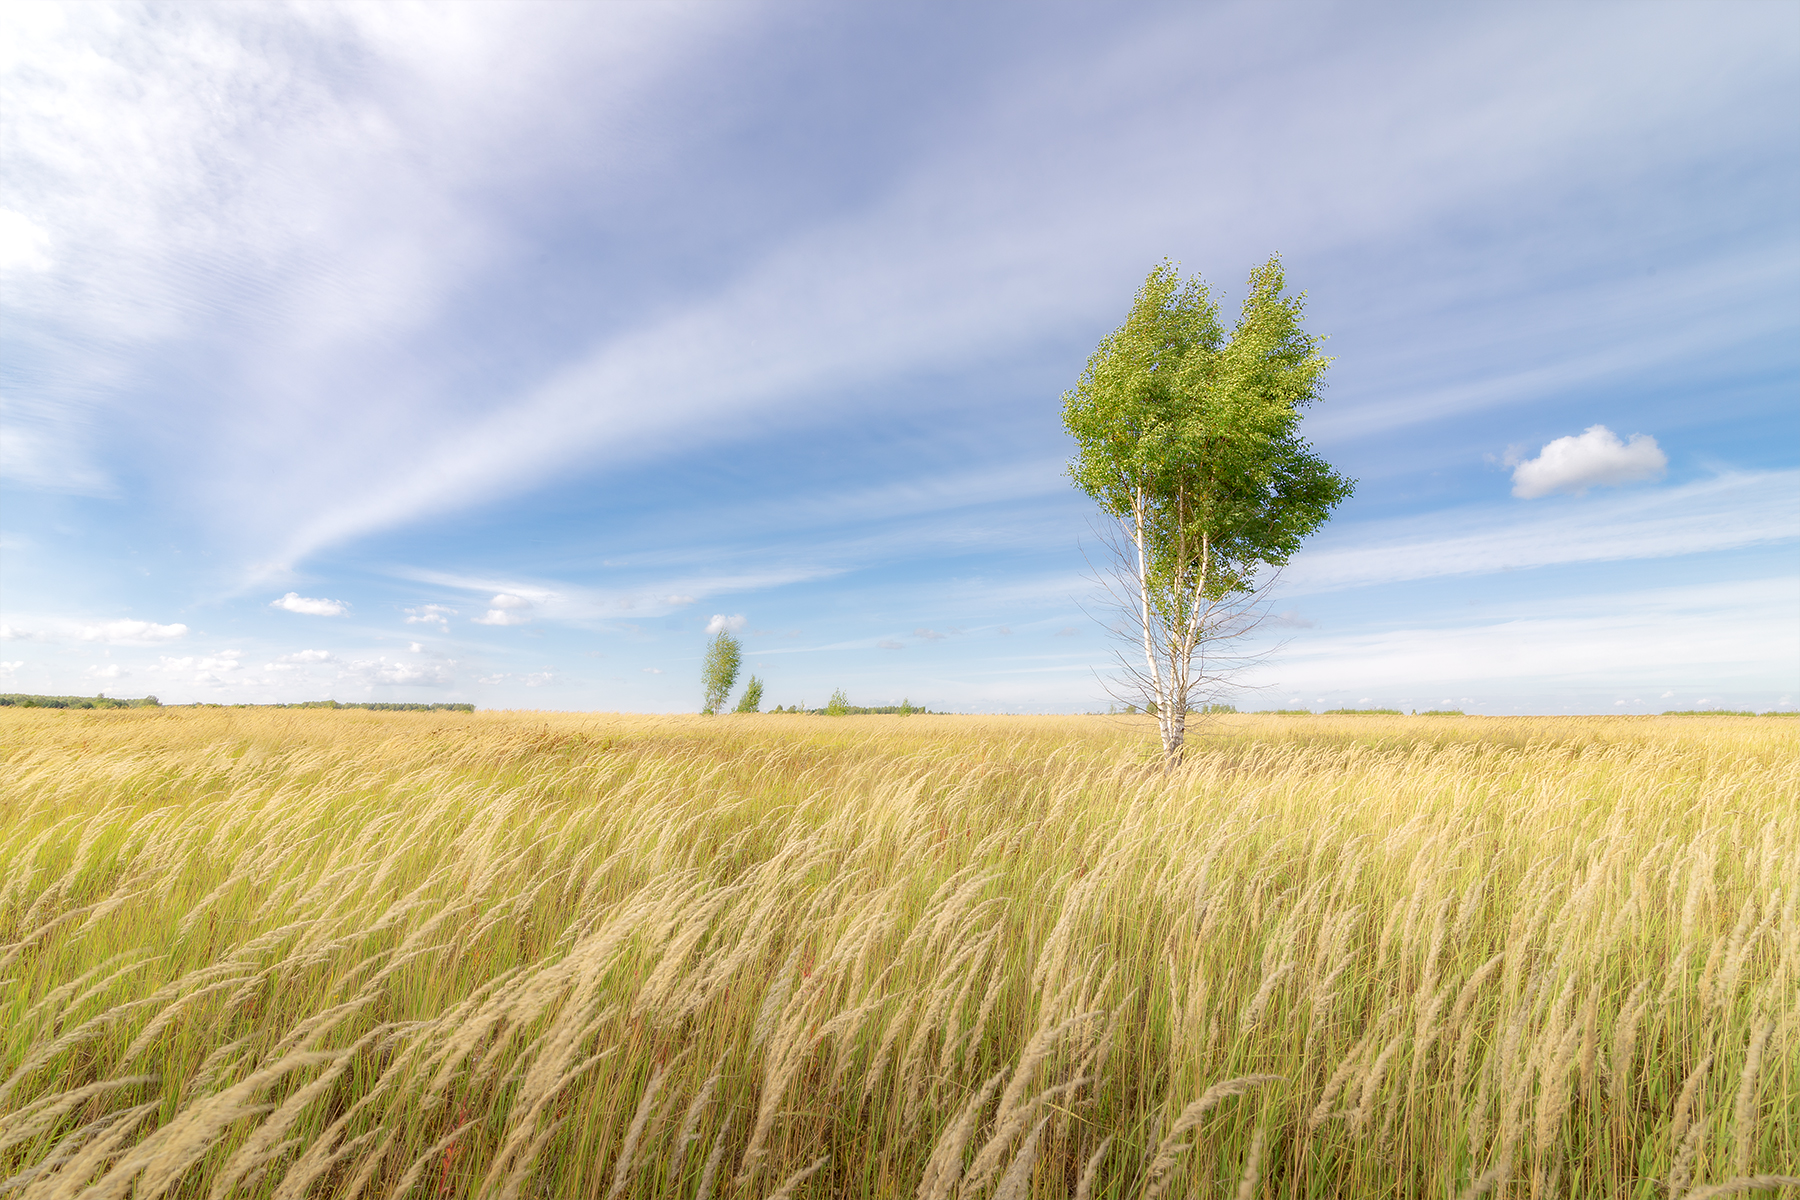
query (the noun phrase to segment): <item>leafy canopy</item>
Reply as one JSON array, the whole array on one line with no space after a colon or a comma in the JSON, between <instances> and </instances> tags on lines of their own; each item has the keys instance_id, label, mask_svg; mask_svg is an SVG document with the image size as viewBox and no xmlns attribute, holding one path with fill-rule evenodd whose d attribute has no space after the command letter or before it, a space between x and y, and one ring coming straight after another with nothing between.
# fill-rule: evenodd
<instances>
[{"instance_id":1,"label":"leafy canopy","mask_svg":"<svg viewBox=\"0 0 1800 1200\"><path fill-rule=\"evenodd\" d=\"M738 676L742 658L741 645L729 631L721 630L709 645L703 668L704 701L702 712L709 715L717 713L726 703Z\"/></svg>"},{"instance_id":2,"label":"leafy canopy","mask_svg":"<svg viewBox=\"0 0 1800 1200\"><path fill-rule=\"evenodd\" d=\"M1064 425L1079 447L1069 474L1107 513L1129 522L1141 502L1153 575L1166 587L1196 585L1209 599L1250 588L1259 564L1281 565L1354 487L1319 457L1297 431L1303 408L1317 399L1330 360L1319 352L1323 339L1303 330L1303 296L1286 296L1279 256L1253 271L1237 323L1227 337L1214 300L1198 276L1181 281L1176 267L1166 261L1152 270L1136 296L1126 321L1094 350L1075 389L1064 396Z\"/></svg>"}]
</instances>

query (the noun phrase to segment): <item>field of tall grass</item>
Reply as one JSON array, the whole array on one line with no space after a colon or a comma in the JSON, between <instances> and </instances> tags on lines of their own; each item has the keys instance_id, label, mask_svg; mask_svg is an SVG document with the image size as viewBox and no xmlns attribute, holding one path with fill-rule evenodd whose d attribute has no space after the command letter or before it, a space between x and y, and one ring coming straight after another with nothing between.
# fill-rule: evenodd
<instances>
[{"instance_id":1,"label":"field of tall grass","mask_svg":"<svg viewBox=\"0 0 1800 1200\"><path fill-rule=\"evenodd\" d=\"M0 712L0 1197L98 1197L1342 1197L1800 1195L1800 1084L1800 727L1777 719L1218 717L1166 775L1147 718L716 717L144 709Z\"/></svg>"}]
</instances>

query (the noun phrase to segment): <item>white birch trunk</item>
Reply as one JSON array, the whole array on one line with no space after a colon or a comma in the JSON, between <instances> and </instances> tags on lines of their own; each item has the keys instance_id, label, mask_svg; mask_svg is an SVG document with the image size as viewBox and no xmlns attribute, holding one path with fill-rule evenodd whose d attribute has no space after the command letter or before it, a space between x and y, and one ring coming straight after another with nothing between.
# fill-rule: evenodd
<instances>
[{"instance_id":1,"label":"white birch trunk","mask_svg":"<svg viewBox=\"0 0 1800 1200\"><path fill-rule=\"evenodd\" d=\"M1145 656L1157 710L1160 740L1167 758L1172 758L1177 751L1179 743L1171 741L1173 712L1164 683L1155 646L1149 594L1150 579L1147 555L1145 525L1146 520L1144 492L1141 486L1133 489L1134 542L1137 554L1137 587Z\"/></svg>"}]
</instances>

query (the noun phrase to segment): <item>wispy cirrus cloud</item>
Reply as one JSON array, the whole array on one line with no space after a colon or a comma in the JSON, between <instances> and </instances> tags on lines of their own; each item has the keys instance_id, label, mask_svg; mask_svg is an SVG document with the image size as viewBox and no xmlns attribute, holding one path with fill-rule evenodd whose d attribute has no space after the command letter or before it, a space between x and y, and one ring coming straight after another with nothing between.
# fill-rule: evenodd
<instances>
[{"instance_id":1,"label":"wispy cirrus cloud","mask_svg":"<svg viewBox=\"0 0 1800 1200\"><path fill-rule=\"evenodd\" d=\"M421 686L437 688L454 686L456 680L452 668L455 664L454 660L413 662L390 658L384 655L373 658L352 660L345 663L337 678L341 681L369 686Z\"/></svg>"},{"instance_id":2,"label":"wispy cirrus cloud","mask_svg":"<svg viewBox=\"0 0 1800 1200\"><path fill-rule=\"evenodd\" d=\"M27 618L28 623L17 626L0 623L0 640L20 640L45 642L75 641L125 646L155 646L185 638L189 632L188 625L181 623L161 624L144 620L122 619L86 623L60 618L32 621Z\"/></svg>"},{"instance_id":3,"label":"wispy cirrus cloud","mask_svg":"<svg viewBox=\"0 0 1800 1200\"><path fill-rule=\"evenodd\" d=\"M1314 547L1297 555L1282 577L1284 592L1303 594L1442 576L1475 575L1544 566L1672 557L1800 539L1800 523L1792 504L1800 489L1800 471L1738 472L1678 486L1568 503L1522 519L1516 509L1485 506L1326 530Z\"/></svg>"},{"instance_id":4,"label":"wispy cirrus cloud","mask_svg":"<svg viewBox=\"0 0 1800 1200\"><path fill-rule=\"evenodd\" d=\"M301 84L271 126L274 146L303 121L321 124L272 157L280 167L225 188L238 225L279 231L276 263L315 250L321 218L341 251L286 302L305 314L292 335L261 328L252 342L278 365L261 382L291 398L292 434L316 453L292 454L277 479L226 470L196 481L235 500L212 506L279 548L272 574L330 545L540 486L575 469L637 462L774 421L792 427L834 411L843 390L911 372L959 369L1053 339L1088 337L1147 262L1177 243L1236 264L1244 245L1283 245L1291 255L1324 255L1417 229L1553 181L1576 188L1599 147L1618 147L1637 129L1754 139L1754 129L1718 131L1711 113L1743 110L1774 67L1708 24L1622 30L1606 12L1568 16L1563 38L1536 44L1530 98L1482 82L1509 78L1521 30L1485 9L1406 30L1329 22L1334 53L1261 64L1254 89L1230 73L1193 75L1183 46L1255 40L1263 19L1248 8L1150 14L1090 36L1022 43L949 132L892 171L860 202L775 230L691 291L575 339L528 378L470 395L445 380L417 379L392 393L346 388L311 367L322 344L346 350L336 361L370 368L367 329L410 336L459 289L498 269L509 235L412 164L439 160L448 176L492 170L461 147L504 148L511 129L546 119L514 80L481 68L495 39L541 57L551 78L611 79L592 62L594 44L645 88L717 36L688 9L599 37L573 37L556 20L487 25L467 12L410 46L396 17L264 17L145 29L174 41L166 61L209 72L215 59L245 73L206 86L245 95L291 74ZM258 63L255 46L348 38L419 86L346 99L305 72L303 53ZM224 137L236 163L261 162L205 107L185 100L165 120L195 155ZM369 187L292 204L275 180L364 177ZM1613 327L1601 337L1624 361L1669 330L1633 335ZM1169 156L1169 125L1209 132L1203 154ZM128 157L87 192L137 197ZM1621 43L1601 79L1583 46L1600 33ZM110 114L133 77L95 88L93 111ZM1404 126L1409 135L1369 154L1366 130ZM549 162L515 161L499 186L535 177ZM399 130L444 153L394 154ZM1295 207L1328 181L1331 214ZM404 428L411 450L399 465L381 449ZM1221 176L1258 177L1257 189L1202 186ZM1692 80L1703 74L1719 92L1696 106ZM438 419L421 429L409 414L428 398ZM1358 105L1320 108L1318 95L1358 95ZM1119 112L1155 108L1159 121L1120 121ZM1193 229L1233 229L1230 241L1195 239ZM1265 147L1275 138L1295 148L1271 165ZM1470 129L1482 130L1484 154L1464 155ZM215 422L229 440L269 435ZM1072 181L1063 166L1074 155L1092 166ZM267 462L266 456L219 454L218 463ZM1382 90L1359 86L1371 71L1390 80ZM1007 147L1008 171L992 170L997 147ZM1455 409L1413 407L1418 421ZM446 71L445 62L475 67L473 78ZM30 144L54 142L53 121ZM220 302L193 296L196 313Z\"/></svg>"},{"instance_id":5,"label":"wispy cirrus cloud","mask_svg":"<svg viewBox=\"0 0 1800 1200\"><path fill-rule=\"evenodd\" d=\"M1370 686L1429 689L1435 698L1442 687L1515 689L1520 683L1590 688L1715 685L1776 690L1800 668L1800 627L1793 622L1800 581L1774 578L1559 599L1551 613L1543 604L1512 603L1477 618L1432 626L1400 621L1397 627L1342 635L1314 636L1289 642L1279 658L1251 671L1245 681L1286 690L1366 691Z\"/></svg>"},{"instance_id":6,"label":"wispy cirrus cloud","mask_svg":"<svg viewBox=\"0 0 1800 1200\"><path fill-rule=\"evenodd\" d=\"M790 566L708 574L684 574L650 578L636 587L603 588L560 581L527 580L400 567L389 570L395 577L477 595L487 593L485 617L472 619L476 624L503 625L521 624L524 612L541 621L615 621L628 612L633 618L663 616L712 596L751 593L795 583L826 579L844 573L845 567L801 564ZM708 556L697 554L682 556L698 562Z\"/></svg>"}]
</instances>

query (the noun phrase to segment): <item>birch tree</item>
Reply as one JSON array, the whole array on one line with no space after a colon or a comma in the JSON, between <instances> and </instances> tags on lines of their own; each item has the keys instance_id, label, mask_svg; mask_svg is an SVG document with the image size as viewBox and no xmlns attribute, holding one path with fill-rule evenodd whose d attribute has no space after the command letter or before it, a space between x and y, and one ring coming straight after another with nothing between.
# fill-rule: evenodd
<instances>
[{"instance_id":1,"label":"birch tree","mask_svg":"<svg viewBox=\"0 0 1800 1200\"><path fill-rule=\"evenodd\" d=\"M1180 761L1189 713L1202 701L1217 698L1251 657L1242 641L1256 626L1271 577L1353 489L1298 435L1302 409L1317 400L1330 359L1319 352L1323 339L1303 330L1304 296L1287 295L1281 261L1276 256L1252 272L1237 323L1227 334L1211 294L1198 276L1183 281L1172 263L1154 267L1135 297L1126 321L1093 352L1076 387L1063 396L1063 423L1078 445L1069 475L1099 506L1115 560L1102 571L1132 650L1123 656L1122 697L1155 711L1167 763Z\"/></svg>"},{"instance_id":2,"label":"birch tree","mask_svg":"<svg viewBox=\"0 0 1800 1200\"><path fill-rule=\"evenodd\" d=\"M720 629L708 648L704 662L702 676L704 695L702 714L710 715L718 713L726 703L735 684L740 668L742 656L741 644L728 630Z\"/></svg>"}]
</instances>

